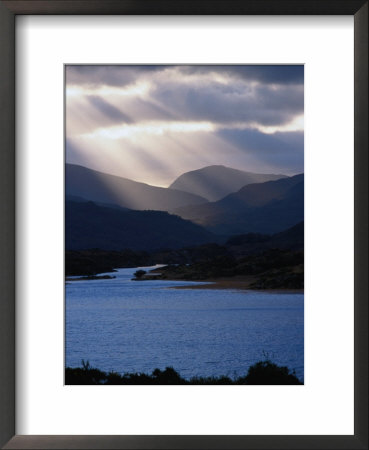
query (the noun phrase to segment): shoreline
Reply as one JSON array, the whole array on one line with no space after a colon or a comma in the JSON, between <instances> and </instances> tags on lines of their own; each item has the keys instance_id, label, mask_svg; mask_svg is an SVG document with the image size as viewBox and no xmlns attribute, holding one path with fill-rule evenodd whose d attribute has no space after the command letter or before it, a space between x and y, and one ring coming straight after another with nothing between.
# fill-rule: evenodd
<instances>
[{"instance_id":1,"label":"shoreline","mask_svg":"<svg viewBox=\"0 0 369 450\"><path fill-rule=\"evenodd\" d=\"M166 287L166 289L173 289L184 290L188 289L203 290L235 290L244 291L265 292L274 293L297 294L304 294L304 289L288 288L272 288L260 289L253 286L257 278L253 276L238 276L231 278L212 278L201 280L185 280L182 278L161 278L159 273L155 273L155 269L149 272L141 278L138 279L132 278L132 281L141 281L141 282L157 280L182 282L186 283L189 282L202 283L195 285L183 285ZM70 282L79 281L115 279L115 276L107 275L92 275L86 276L80 275L82 276L66 277L65 282L69 284ZM113 274L118 269L114 269Z\"/></svg>"},{"instance_id":2,"label":"shoreline","mask_svg":"<svg viewBox=\"0 0 369 450\"><path fill-rule=\"evenodd\" d=\"M81 281L96 280L100 280L113 279L117 278L115 276L107 275L86 275L88 276L80 275L76 276L69 276L65 277L65 281L68 282Z\"/></svg>"},{"instance_id":3,"label":"shoreline","mask_svg":"<svg viewBox=\"0 0 369 450\"><path fill-rule=\"evenodd\" d=\"M250 285L256 280L251 277L246 279L214 279L198 280L168 279L168 281L192 281L201 283L205 284L194 285L172 286L166 289L177 289L181 290L192 289L200 289L222 290L231 289L245 291L264 292L275 293L304 294L304 289L290 289L286 288L266 289L256 289Z\"/></svg>"},{"instance_id":4,"label":"shoreline","mask_svg":"<svg viewBox=\"0 0 369 450\"><path fill-rule=\"evenodd\" d=\"M239 291L268 292L274 294L303 294L305 289L289 289L285 288L269 289L256 289L250 286L250 282L237 280L202 280L196 282L201 283L207 283L205 284L194 285L188 286L171 286L166 289L211 289L218 290L233 289ZM170 281L185 281L183 280L167 280Z\"/></svg>"}]
</instances>

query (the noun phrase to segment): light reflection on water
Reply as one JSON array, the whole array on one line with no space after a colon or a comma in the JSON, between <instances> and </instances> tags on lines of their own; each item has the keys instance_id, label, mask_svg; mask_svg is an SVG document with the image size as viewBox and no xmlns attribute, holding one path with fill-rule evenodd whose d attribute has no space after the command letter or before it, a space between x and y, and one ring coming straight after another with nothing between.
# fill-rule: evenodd
<instances>
[{"instance_id":1,"label":"light reflection on water","mask_svg":"<svg viewBox=\"0 0 369 450\"><path fill-rule=\"evenodd\" d=\"M199 283L157 280L149 281L130 281L137 268L117 270L115 279L76 281L66 284L66 366L79 368L82 359L89 360L91 365L105 371L130 372L150 372L156 368L174 367L183 377L219 375L238 376L246 374L250 365L268 356L272 361L296 370L297 377L303 380L304 364L304 294L272 293L249 291L197 289L167 289L172 286Z\"/></svg>"}]
</instances>

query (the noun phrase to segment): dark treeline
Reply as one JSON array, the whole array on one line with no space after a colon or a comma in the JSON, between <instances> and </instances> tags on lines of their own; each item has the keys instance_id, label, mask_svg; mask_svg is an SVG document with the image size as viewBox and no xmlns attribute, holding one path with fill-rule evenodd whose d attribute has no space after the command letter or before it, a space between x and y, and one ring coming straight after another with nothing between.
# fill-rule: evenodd
<instances>
[{"instance_id":1,"label":"dark treeline","mask_svg":"<svg viewBox=\"0 0 369 450\"><path fill-rule=\"evenodd\" d=\"M98 249L80 250L76 250L66 251L65 255L66 273L67 276L78 275L97 275L98 273L111 272L116 268L123 268L145 266L151 266L157 264L190 264L201 261L206 262L216 257L227 256L229 253L226 247L216 244L206 244L197 246L188 247L181 249L163 249L151 252L145 251L138 251L127 249L120 251L110 251Z\"/></svg>"},{"instance_id":2,"label":"dark treeline","mask_svg":"<svg viewBox=\"0 0 369 450\"><path fill-rule=\"evenodd\" d=\"M155 264L152 259L149 253L130 250L116 251L109 251L98 249L89 249L91 250L69 251L65 251L65 270L66 276L73 276L84 275L89 276L96 275L100 273L113 272L115 268L134 267L145 265L150 265Z\"/></svg>"},{"instance_id":3,"label":"dark treeline","mask_svg":"<svg viewBox=\"0 0 369 450\"><path fill-rule=\"evenodd\" d=\"M151 374L137 373L126 373L122 375L116 372L104 372L96 368L92 368L88 362L82 361L82 367L78 368L71 368L67 367L65 371L65 384L68 385L299 385L303 384L297 377L294 371L290 371L287 367L277 365L268 360L258 362L250 367L246 376L240 377L233 379L227 376L211 377L193 377L188 380L181 377L180 374L171 367L167 367L165 370L155 369Z\"/></svg>"}]
</instances>

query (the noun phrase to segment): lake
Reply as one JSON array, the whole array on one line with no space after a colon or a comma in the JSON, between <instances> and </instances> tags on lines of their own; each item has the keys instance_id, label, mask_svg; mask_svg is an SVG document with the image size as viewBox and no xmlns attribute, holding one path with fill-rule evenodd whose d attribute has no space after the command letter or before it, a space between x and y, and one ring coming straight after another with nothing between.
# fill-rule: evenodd
<instances>
[{"instance_id":1,"label":"lake","mask_svg":"<svg viewBox=\"0 0 369 450\"><path fill-rule=\"evenodd\" d=\"M202 289L170 289L175 286L200 284L192 282L153 280L147 281L130 281L137 268L127 268L113 273L116 279L72 281L66 284L66 367L80 367L82 359L90 361L90 365L104 371L151 373L153 369L171 366L185 378L196 376L213 376L226 375L232 377L245 375L250 365L267 357L276 363L296 370L296 374L302 381L304 374L304 295L299 293L275 293L254 291Z\"/></svg>"}]
</instances>

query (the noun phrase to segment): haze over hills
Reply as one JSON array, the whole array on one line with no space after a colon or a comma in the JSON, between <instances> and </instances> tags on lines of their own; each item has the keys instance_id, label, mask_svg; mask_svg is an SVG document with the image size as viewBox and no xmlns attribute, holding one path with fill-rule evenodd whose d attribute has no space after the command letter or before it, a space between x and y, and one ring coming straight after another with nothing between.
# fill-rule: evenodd
<instances>
[{"instance_id":1,"label":"haze over hills","mask_svg":"<svg viewBox=\"0 0 369 450\"><path fill-rule=\"evenodd\" d=\"M250 232L269 233L275 233L288 228L303 220L304 216L304 174L263 183L247 185L235 193L231 194L216 202L204 203L204 204L179 208L173 211L183 218L203 226L214 233L226 235L239 234Z\"/></svg>"},{"instance_id":2,"label":"haze over hills","mask_svg":"<svg viewBox=\"0 0 369 450\"><path fill-rule=\"evenodd\" d=\"M92 202L82 201L67 201L65 210L66 220L66 250L78 250L96 248L107 250L120 250L124 249L143 250L153 250L167 248L173 249L215 241L216 237L202 227L163 211L143 211L129 210L115 207L111 208L98 205Z\"/></svg>"},{"instance_id":3,"label":"haze over hills","mask_svg":"<svg viewBox=\"0 0 369 450\"><path fill-rule=\"evenodd\" d=\"M169 187L171 189L176 189L198 195L203 197L210 201L216 201L224 197L229 194L237 191L241 188L252 183L260 183L272 180L276 180L287 176L279 174L263 174L248 172L231 168L221 165L213 165L185 173L178 177Z\"/></svg>"},{"instance_id":4,"label":"haze over hills","mask_svg":"<svg viewBox=\"0 0 369 450\"><path fill-rule=\"evenodd\" d=\"M205 198L186 192L174 189L163 188L150 185L111 175L76 165L66 164L66 170L65 174L66 180L66 196L70 196L79 197L100 203L117 205L123 207L136 210L153 210L168 211L175 208L188 205L194 205L206 202Z\"/></svg>"},{"instance_id":5,"label":"haze over hills","mask_svg":"<svg viewBox=\"0 0 369 450\"><path fill-rule=\"evenodd\" d=\"M259 233L276 233L293 226L304 219L304 174L258 183L251 183L215 202L209 202L203 197L176 189L158 187L103 173L80 166L66 164L66 183L67 223L69 227L67 242L71 249L97 247L112 250L126 247L137 249L177 248L189 245L195 245L219 240L219 234L224 238L232 235L252 232ZM232 175L239 174L238 182L244 176L279 176L273 175L252 174L221 166L210 166L196 171L187 173L177 179L183 181L191 173L197 172L197 176L206 174L202 181L217 173L228 173L230 178L226 188L221 176L209 183L208 195L231 187ZM148 214L139 214L144 209Z\"/></svg>"}]
</instances>

